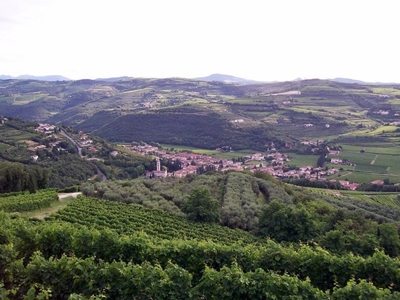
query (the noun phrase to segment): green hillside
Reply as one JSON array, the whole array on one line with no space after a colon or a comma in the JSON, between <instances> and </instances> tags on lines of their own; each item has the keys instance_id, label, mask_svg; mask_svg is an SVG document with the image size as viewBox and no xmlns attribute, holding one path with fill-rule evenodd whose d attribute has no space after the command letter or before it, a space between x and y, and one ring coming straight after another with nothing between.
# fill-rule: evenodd
<instances>
[{"instance_id":1,"label":"green hillside","mask_svg":"<svg viewBox=\"0 0 400 300\"><path fill-rule=\"evenodd\" d=\"M122 78L114 81L92 80L53 82L13 79L0 81L0 162L0 299L396 299L400 297L400 203L397 195L400 157L399 144L400 87L395 85L372 85L316 80L240 85L184 79L145 79ZM232 162L245 161L244 156L258 150L265 159L247 161L248 165L261 164L279 169L279 161L272 157L277 153L285 164L282 170L296 171L304 164L321 163L320 172L335 166L337 172L326 176L328 180L358 181L360 191L328 190L328 182L301 178L287 180L315 188L305 188L285 183L259 170L215 172L221 162L201 175L145 179L146 171L155 170L155 158L132 152L132 146L144 144L140 141L159 143L208 152L222 146L231 146L233 151L224 153ZM48 208L57 202L55 191L46 187L80 190L84 195L69 200L52 211ZM179 168L179 162L161 158L162 167ZM331 164L330 158L343 159L344 164ZM38 121L55 124L38 129ZM183 158L191 166L196 166L196 160ZM371 184L374 179L382 179L385 184ZM329 186L343 189L336 181ZM112 142L127 142L127 148ZM161 149L167 156L172 154L169 149ZM44 219L26 217L50 215ZM23 121L15 117L22 117L33 121Z\"/></svg>"},{"instance_id":2,"label":"green hillside","mask_svg":"<svg viewBox=\"0 0 400 300\"><path fill-rule=\"evenodd\" d=\"M279 244L269 239L257 238L251 233L210 224L190 222L173 214L144 208L142 206L92 198L78 197L78 199L69 203L66 208L44 221L30 220L0 212L0 252L1 256L0 289L3 299L20 299L25 297L60 299L123 299L133 297L165 299L221 299L268 297L297 297L303 299L348 299L368 294L368 299L397 299L400 288L400 262L396 255L389 256L376 248L362 255L352 253L366 237L365 246L371 247L371 234L361 236L359 230L373 225L380 233L379 242L394 251L394 241L399 240L397 230L389 224L374 225L354 213L350 220L344 211L337 211L334 215L336 224L329 237L331 245L337 248L331 252L323 249L310 240L308 245L293 244L289 245ZM279 207L282 212L277 211L269 218L277 220L288 214L290 224L297 226L302 223L310 224L305 209L300 207L297 213L288 206L274 200L265 208L264 213ZM303 199L310 211L317 209L322 216L329 216L329 207L323 206L317 207L315 201ZM337 252L341 242L340 236L347 231L343 245L350 247L347 251ZM30 195L26 194L26 202L30 201Z\"/></svg>"},{"instance_id":3,"label":"green hillside","mask_svg":"<svg viewBox=\"0 0 400 300\"><path fill-rule=\"evenodd\" d=\"M211 148L218 144L213 136L209 137L210 131L206 121L220 128L222 140L233 144L233 140L256 144L255 136L260 135L261 145L266 141L277 139L285 142L311 138L332 139L345 134L363 134L368 131L372 132L383 124L397 121L400 110L398 86L345 83L323 80L306 80L302 81L238 85L219 82L172 78L168 79L124 78L114 81L88 80L53 82L26 80L1 80L0 85L0 109L3 114L37 121L71 125L107 138L129 141L136 139L145 140L150 139L149 135L160 139L155 142L160 142L180 144L185 143L189 146L200 145L198 140L190 137L190 132L195 131L204 140L201 145ZM176 124L184 125L178 128Z\"/></svg>"},{"instance_id":4,"label":"green hillside","mask_svg":"<svg viewBox=\"0 0 400 300\"><path fill-rule=\"evenodd\" d=\"M131 114L119 117L107 124L92 131L93 133L113 142L121 142L142 141L149 142L156 141L161 143L165 143L181 145L192 145L196 147L212 149L228 145L236 149L247 149L249 148L263 150L272 142L280 146L284 142L275 136L273 126L266 124L255 127L245 128L236 127L216 113L195 109L181 108L179 109L169 109L159 110L149 113ZM92 125L89 127L89 120L82 124L82 129L96 127ZM99 117L95 119L101 121ZM79 124L77 127L81 128Z\"/></svg>"},{"instance_id":5,"label":"green hillside","mask_svg":"<svg viewBox=\"0 0 400 300\"><path fill-rule=\"evenodd\" d=\"M127 151L123 147L119 147L94 136L87 136L91 143L82 147L83 157L79 157L76 145L59 132L62 130L77 140L80 140L79 132L72 128L62 128L48 124L53 129L47 132L36 130L40 127L38 123L25 121L17 118L7 117L0 126L0 182L14 182L9 174L14 172L21 182L17 187L15 191L23 190L27 185L36 190L38 184L30 184L36 180L31 180L29 176L36 178L43 177L44 184L39 184L40 188L49 187L60 188L80 184L89 180L97 180L98 170L101 169L109 179L117 179L136 178L145 173L146 168L152 168L151 163L152 159ZM7 190L11 185L2 184L0 192L11 192ZM113 157L109 154L113 151L118 151L118 157ZM96 153L90 151L88 147L95 147ZM3 181L4 177L8 179Z\"/></svg>"},{"instance_id":6,"label":"green hillside","mask_svg":"<svg viewBox=\"0 0 400 300\"><path fill-rule=\"evenodd\" d=\"M397 299L400 289L400 249L399 224L400 210L396 205L384 206L389 198L376 193L364 198L360 193L351 192L338 196L319 190L310 190L285 184L264 173L227 172L193 175L183 178L143 179L116 181L88 182L79 187L85 195L69 201L67 205L43 220L25 217L18 212L31 211L30 216L55 202L55 191L45 190L34 193L21 193L0 194L0 264L0 293L4 299L42 298L57 299L122 299L135 297L165 299L221 299L267 297L296 297L312 299L349 299L367 294L369 299ZM193 221L189 214L188 204L201 199L202 206L195 208L207 211L205 199L208 195L216 204L217 221Z\"/></svg>"}]
</instances>

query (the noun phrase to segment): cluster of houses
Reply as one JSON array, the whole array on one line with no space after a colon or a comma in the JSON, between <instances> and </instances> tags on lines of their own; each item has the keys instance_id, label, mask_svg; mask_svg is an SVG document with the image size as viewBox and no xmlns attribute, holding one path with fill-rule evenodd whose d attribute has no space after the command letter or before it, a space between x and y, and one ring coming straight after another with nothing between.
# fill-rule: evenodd
<instances>
[{"instance_id":1,"label":"cluster of houses","mask_svg":"<svg viewBox=\"0 0 400 300\"><path fill-rule=\"evenodd\" d=\"M39 124L35 131L40 132L42 132L49 135L54 133L56 131L57 127L57 126L49 124Z\"/></svg>"},{"instance_id":2,"label":"cluster of houses","mask_svg":"<svg viewBox=\"0 0 400 300\"><path fill-rule=\"evenodd\" d=\"M387 115L391 112L388 110L376 110L372 112L375 114L386 115Z\"/></svg>"},{"instance_id":3,"label":"cluster of houses","mask_svg":"<svg viewBox=\"0 0 400 300\"><path fill-rule=\"evenodd\" d=\"M83 134L80 134L80 140L78 142L81 147L89 146L89 145L93 144L93 140L89 139L84 133L80 132L81 133Z\"/></svg>"},{"instance_id":4,"label":"cluster of houses","mask_svg":"<svg viewBox=\"0 0 400 300\"><path fill-rule=\"evenodd\" d=\"M276 151L266 154L256 153L244 156L244 160L236 161L187 152L170 152L163 149L161 150L153 146L145 144L140 146L128 146L132 151L146 155L154 155L157 160L157 167L155 171L147 172L146 177L148 178L174 176L177 177L183 177L189 174L196 174L199 168L209 168L223 172L230 170L240 171L247 170L254 172L258 170L263 171L277 178L306 178L312 180L326 180L326 176L330 176L339 172L339 168L333 168L327 169L310 166L303 166L299 168L293 169L288 168L286 163L290 161L289 157L285 154L280 153ZM164 158L173 162L179 160L181 167L179 171L170 172L161 169L160 158Z\"/></svg>"},{"instance_id":5,"label":"cluster of houses","mask_svg":"<svg viewBox=\"0 0 400 300\"><path fill-rule=\"evenodd\" d=\"M54 134L57 129L57 126L45 123L39 123L37 127L35 129L36 132L40 132L44 133L48 135ZM32 146L27 148L28 151L32 152L36 152L37 150L41 150L47 148L47 146L45 145L38 145L36 146ZM50 142L48 146L51 147L57 147L61 142L60 140L56 140L58 141ZM29 157L35 162L39 159L38 155L33 155Z\"/></svg>"},{"instance_id":6,"label":"cluster of houses","mask_svg":"<svg viewBox=\"0 0 400 300\"><path fill-rule=\"evenodd\" d=\"M88 137L87 134L82 131L79 131L79 139L80 140L76 141L78 145L82 148L87 148L90 152L94 153L98 151L98 149L93 146L93 140Z\"/></svg>"},{"instance_id":7,"label":"cluster of houses","mask_svg":"<svg viewBox=\"0 0 400 300\"><path fill-rule=\"evenodd\" d=\"M152 155L156 157L157 163L157 167L155 171L147 172L146 177L151 178L159 177L163 178L168 176L183 177L189 174L196 174L201 167L205 168L209 167L222 172L230 170L240 171L247 170L254 172L258 170L265 172L277 178L292 178L296 179L305 178L312 181L319 180L333 182L338 182L343 188L351 190L356 190L360 183L344 180L328 179L329 176L339 173L340 169L335 167L329 168L314 167L310 165L297 168L288 168L287 164L291 159L285 154L275 151L267 154L257 153L251 154L244 156L242 160L236 161L187 152L178 152L170 151L146 144L140 146L128 146L132 151L146 155ZM179 160L182 169L172 172L161 168L160 158L164 158L173 162ZM331 163L342 165L356 165L347 161L343 162L343 160L336 158L332 158ZM310 141L304 143L315 147L324 141L320 140L315 142ZM330 155L338 155L341 151L328 149ZM383 184L383 180L374 180L371 184Z\"/></svg>"}]
</instances>

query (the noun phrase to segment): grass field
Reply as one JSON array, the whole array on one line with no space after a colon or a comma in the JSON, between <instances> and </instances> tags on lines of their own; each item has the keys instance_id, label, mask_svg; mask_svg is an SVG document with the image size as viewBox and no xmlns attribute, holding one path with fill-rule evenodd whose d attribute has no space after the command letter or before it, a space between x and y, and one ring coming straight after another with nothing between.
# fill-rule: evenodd
<instances>
[{"instance_id":1,"label":"grass field","mask_svg":"<svg viewBox=\"0 0 400 300\"><path fill-rule=\"evenodd\" d=\"M206 155L225 159L230 159L245 156L249 154L255 153L260 151L250 150L252 149L247 149L239 151L227 152L216 150L203 149L194 147L178 145L166 144L161 144L162 147L165 148L171 149L172 148L177 151L190 151L194 153Z\"/></svg>"},{"instance_id":2,"label":"grass field","mask_svg":"<svg viewBox=\"0 0 400 300\"><path fill-rule=\"evenodd\" d=\"M400 95L400 90L389 87L379 87L375 88L372 88L372 91L377 94L390 95Z\"/></svg>"},{"instance_id":3,"label":"grass field","mask_svg":"<svg viewBox=\"0 0 400 300\"><path fill-rule=\"evenodd\" d=\"M365 172L351 172L345 171L340 173L344 175L345 176L338 177L338 174L328 177L331 179L345 180L346 179L351 182L365 183L369 183L375 180L381 180L388 179L392 183L399 183L400 181L400 175L396 176L396 175L369 173Z\"/></svg>"},{"instance_id":4,"label":"grass field","mask_svg":"<svg viewBox=\"0 0 400 300\"><path fill-rule=\"evenodd\" d=\"M289 165L293 165L299 167L309 165L316 166L317 160L318 160L318 156L316 155L301 155L293 153L285 153L289 156L290 160L288 163Z\"/></svg>"},{"instance_id":5,"label":"grass field","mask_svg":"<svg viewBox=\"0 0 400 300\"><path fill-rule=\"evenodd\" d=\"M389 125L391 126L382 126L378 128L373 131L369 132L370 135L375 135L380 134L384 132L392 132L394 131L399 127L395 126Z\"/></svg>"},{"instance_id":6,"label":"grass field","mask_svg":"<svg viewBox=\"0 0 400 300\"><path fill-rule=\"evenodd\" d=\"M355 170L357 171L378 173L383 174L400 174L400 156L396 155L390 155L384 153L386 152L397 152L398 149L394 150L389 148L389 150L385 148L376 148L374 153L369 153L367 148L364 153L360 153L361 148L357 147L344 147L343 152L342 150L338 156L330 156L333 157L338 157L342 159L346 159L350 162L356 164ZM359 150L358 151L346 150L350 148Z\"/></svg>"}]
</instances>

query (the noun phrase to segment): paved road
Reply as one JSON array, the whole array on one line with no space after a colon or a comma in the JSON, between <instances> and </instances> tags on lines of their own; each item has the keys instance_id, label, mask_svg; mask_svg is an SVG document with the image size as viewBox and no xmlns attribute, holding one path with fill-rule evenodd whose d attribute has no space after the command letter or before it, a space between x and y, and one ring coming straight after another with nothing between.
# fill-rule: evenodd
<instances>
[{"instance_id":1,"label":"paved road","mask_svg":"<svg viewBox=\"0 0 400 300\"><path fill-rule=\"evenodd\" d=\"M78 151L79 156L82 158L83 158L82 151L81 151L82 149L67 133L61 129L60 130L60 134L64 136L72 142L76 147Z\"/></svg>"},{"instance_id":2,"label":"paved road","mask_svg":"<svg viewBox=\"0 0 400 300\"><path fill-rule=\"evenodd\" d=\"M75 140L72 139L66 132L61 129L60 130L60 134L64 136L68 139L74 144L78 151L80 158L84 159L83 155L82 154L82 149ZM97 174L101 176L102 180L103 181L107 180L107 178L103 172L97 167L96 166L97 170ZM95 159L90 159L93 160Z\"/></svg>"}]
</instances>

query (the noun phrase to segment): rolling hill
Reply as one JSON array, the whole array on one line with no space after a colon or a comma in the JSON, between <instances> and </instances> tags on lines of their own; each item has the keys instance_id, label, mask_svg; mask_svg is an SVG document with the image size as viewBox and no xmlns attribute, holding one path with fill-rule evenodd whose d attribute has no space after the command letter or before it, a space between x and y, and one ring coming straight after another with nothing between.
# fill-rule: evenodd
<instances>
[{"instance_id":1,"label":"rolling hill","mask_svg":"<svg viewBox=\"0 0 400 300\"><path fill-rule=\"evenodd\" d=\"M196 80L209 81L218 81L226 83L236 84L240 84L244 85L249 84L258 84L263 82L259 81L258 81L246 79L229 75L221 74L212 74L208 76L195 78Z\"/></svg>"},{"instance_id":2,"label":"rolling hill","mask_svg":"<svg viewBox=\"0 0 400 300\"><path fill-rule=\"evenodd\" d=\"M221 126L239 138L244 140L259 136L260 150L272 140L279 140L283 142L298 142L313 138L333 138L356 131L362 127L374 129L386 123L397 122L400 111L400 85L371 85L314 79L296 81L250 84L235 84L214 80L234 77L216 76L207 77L213 81L176 78L157 79L135 78L124 78L51 82L47 81L9 79L0 81L0 109L2 114L36 121L68 125L117 141L137 139L150 142L154 136L166 136L163 140L168 143L187 143L198 146L199 139L178 137L180 130L186 131L185 135L190 135L195 126L194 122L199 122L196 131L201 140L208 141L211 128L200 124L207 118L218 118ZM207 148L212 148L232 141L223 137L221 130L222 138L219 145L213 142L201 144ZM173 123L188 126L172 130ZM165 126L161 126L156 118L161 118ZM137 120L143 121L146 127L140 125ZM185 118L191 112L192 119Z\"/></svg>"}]
</instances>

